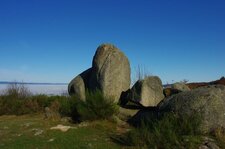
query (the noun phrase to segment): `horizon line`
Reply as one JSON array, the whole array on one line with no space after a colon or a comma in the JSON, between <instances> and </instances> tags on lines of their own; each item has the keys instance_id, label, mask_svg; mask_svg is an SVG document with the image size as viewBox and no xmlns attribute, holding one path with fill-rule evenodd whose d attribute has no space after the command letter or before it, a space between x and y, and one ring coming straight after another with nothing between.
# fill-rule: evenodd
<instances>
[{"instance_id":1,"label":"horizon line","mask_svg":"<svg viewBox=\"0 0 225 149\"><path fill-rule=\"evenodd\" d=\"M67 85L70 83L57 83L43 82L27 82L13 81L0 81L0 84L20 84L27 85L25 84L30 85Z\"/></svg>"}]
</instances>

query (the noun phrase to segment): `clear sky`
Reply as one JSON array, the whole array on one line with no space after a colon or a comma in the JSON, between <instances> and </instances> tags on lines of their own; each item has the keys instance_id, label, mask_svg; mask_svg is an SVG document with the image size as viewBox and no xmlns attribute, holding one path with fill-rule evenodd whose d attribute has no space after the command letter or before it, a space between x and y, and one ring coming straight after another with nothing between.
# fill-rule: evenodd
<instances>
[{"instance_id":1,"label":"clear sky","mask_svg":"<svg viewBox=\"0 0 225 149\"><path fill-rule=\"evenodd\" d=\"M146 69L147 72L153 75L158 75L164 83L186 79L190 81L208 81L218 79L225 74L225 0L0 0L0 80L5 81L56 82L63 82L68 83L70 80L81 72L91 67L92 59L96 49L101 43L111 43L115 45L127 55L130 61L133 74L138 65Z\"/></svg>"}]
</instances>

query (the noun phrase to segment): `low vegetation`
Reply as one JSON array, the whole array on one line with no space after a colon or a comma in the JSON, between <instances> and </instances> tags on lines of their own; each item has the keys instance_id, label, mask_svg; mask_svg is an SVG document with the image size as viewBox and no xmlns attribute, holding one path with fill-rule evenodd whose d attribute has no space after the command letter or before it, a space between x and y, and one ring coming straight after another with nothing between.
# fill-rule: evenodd
<instances>
[{"instance_id":1,"label":"low vegetation","mask_svg":"<svg viewBox=\"0 0 225 149\"><path fill-rule=\"evenodd\" d=\"M225 128L220 127L212 131L210 135L215 138L221 147L221 148L225 148Z\"/></svg>"},{"instance_id":2,"label":"low vegetation","mask_svg":"<svg viewBox=\"0 0 225 149\"><path fill-rule=\"evenodd\" d=\"M86 95L86 101L81 101L77 102L75 106L76 111L74 111L73 116L77 117L78 119L78 121L93 120L104 119L108 119L118 112L118 107L110 97L105 97L101 91L98 90L94 92L87 92Z\"/></svg>"},{"instance_id":3,"label":"low vegetation","mask_svg":"<svg viewBox=\"0 0 225 149\"><path fill-rule=\"evenodd\" d=\"M12 84L5 90L3 95L0 98L0 115L20 115L38 113L43 113L45 108L45 107L49 107L52 111L57 112L62 116L66 116L73 117L73 119L77 121L92 120L103 119L107 119L117 113L118 109L117 105L113 101L110 97L105 97L100 91L92 92L87 92L86 97L86 101L83 101L75 97L61 96L34 95L32 95L29 91L24 85L16 84Z\"/></svg>"},{"instance_id":4,"label":"low vegetation","mask_svg":"<svg viewBox=\"0 0 225 149\"><path fill-rule=\"evenodd\" d=\"M4 91L4 94L0 96L0 148L72 148L105 148L106 145L109 148L161 148L165 149L176 148L197 148L201 145L203 136L208 136L211 138L215 139L220 147L225 148L225 130L221 128L214 130L209 134L201 134L199 130L200 119L198 115L191 117L184 117L182 118L172 113L166 114L159 118L142 121L141 125L135 128L128 125L129 131L120 130L125 128L118 128L118 125L107 120L118 113L118 105L116 105L110 97L105 97L100 91L92 92L87 92L86 97L86 101L82 101L76 97L60 96L32 95L26 87L22 85L14 84ZM58 121L52 120L47 120L43 119L43 112L45 111L45 107L49 107L53 111L58 113L62 117L71 117L75 122L84 123L85 128L80 128L78 123L72 123L68 121L64 122L58 119ZM60 124L58 123L68 125L74 128L65 133L57 131L50 130L50 127ZM42 134L35 136L35 135L37 130L41 130ZM9 115L20 115L18 117Z\"/></svg>"},{"instance_id":5,"label":"low vegetation","mask_svg":"<svg viewBox=\"0 0 225 149\"><path fill-rule=\"evenodd\" d=\"M116 141L121 143L122 144L130 146L134 146L138 148L160 148L164 149L179 148L189 148L187 149L194 148L192 149L198 148L202 141L200 136L202 135L199 130L199 126L200 120L197 116L193 117L189 117L181 118L179 116L169 113L171 114L166 114L159 119L157 120L153 120L149 119L149 120L142 121L141 125L136 128L133 129L124 135L119 137L116 137Z\"/></svg>"},{"instance_id":6,"label":"low vegetation","mask_svg":"<svg viewBox=\"0 0 225 149\"><path fill-rule=\"evenodd\" d=\"M38 113L43 113L45 107L55 107L50 105L52 105L56 103L56 101L60 103L58 111L59 112L63 115L70 115L70 108L67 108L70 104L66 97L62 96L52 96L40 95L28 96L24 98L21 98L21 96L13 95L9 94L5 94L0 97L0 107L1 105L0 111L0 115L20 115Z\"/></svg>"}]
</instances>

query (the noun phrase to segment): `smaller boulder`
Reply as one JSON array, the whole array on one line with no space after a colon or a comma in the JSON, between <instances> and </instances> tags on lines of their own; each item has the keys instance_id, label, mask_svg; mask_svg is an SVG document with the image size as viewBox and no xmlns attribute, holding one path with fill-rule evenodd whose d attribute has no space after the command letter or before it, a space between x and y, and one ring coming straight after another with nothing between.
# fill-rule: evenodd
<instances>
[{"instance_id":1,"label":"smaller boulder","mask_svg":"<svg viewBox=\"0 0 225 149\"><path fill-rule=\"evenodd\" d=\"M69 95L73 96L74 95L78 97L80 99L84 101L85 101L86 97L85 92L85 90L89 87L87 86L90 75L91 75L92 70L91 68L87 70L77 76L69 83L68 88Z\"/></svg>"},{"instance_id":2,"label":"smaller boulder","mask_svg":"<svg viewBox=\"0 0 225 149\"><path fill-rule=\"evenodd\" d=\"M184 83L179 82L177 83L172 84L171 88L177 90L184 92L185 91L190 91L190 88Z\"/></svg>"},{"instance_id":3,"label":"smaller boulder","mask_svg":"<svg viewBox=\"0 0 225 149\"><path fill-rule=\"evenodd\" d=\"M145 79L137 81L134 85L131 90L131 97L130 99L135 102L140 104L145 107L156 106L157 106L158 103L164 99L163 88L162 83L159 77L155 76L149 76L151 77L146 77Z\"/></svg>"}]
</instances>

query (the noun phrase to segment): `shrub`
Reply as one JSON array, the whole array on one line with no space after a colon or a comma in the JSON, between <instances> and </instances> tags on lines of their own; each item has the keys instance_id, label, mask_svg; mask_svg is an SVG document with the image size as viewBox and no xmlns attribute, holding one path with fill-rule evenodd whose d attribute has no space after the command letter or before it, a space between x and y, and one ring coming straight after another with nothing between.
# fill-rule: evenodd
<instances>
[{"instance_id":1,"label":"shrub","mask_svg":"<svg viewBox=\"0 0 225 149\"><path fill-rule=\"evenodd\" d=\"M8 96L2 96L1 98L1 102L0 115L7 114L14 114L18 113L18 108L19 110L21 106L21 102L23 101L12 99L10 100L6 97Z\"/></svg>"},{"instance_id":2,"label":"shrub","mask_svg":"<svg viewBox=\"0 0 225 149\"><path fill-rule=\"evenodd\" d=\"M36 113L40 111L40 107L37 102L36 100L27 99L23 101L21 101L21 106L18 110L17 112L19 113L17 115L27 114Z\"/></svg>"},{"instance_id":3,"label":"shrub","mask_svg":"<svg viewBox=\"0 0 225 149\"><path fill-rule=\"evenodd\" d=\"M17 83L8 85L7 89L5 89L2 96L1 95L0 104L1 106L0 111L0 115L7 114L19 115L33 113L39 111L39 106L37 102L33 100L31 100L31 95L32 95L28 88L23 84L15 84Z\"/></svg>"},{"instance_id":4,"label":"shrub","mask_svg":"<svg viewBox=\"0 0 225 149\"><path fill-rule=\"evenodd\" d=\"M41 107L42 111L43 111L45 107L49 107L52 110L59 113L63 116L72 116L72 110L74 106L74 104L72 100L72 98L65 96L53 96L41 95L37 95L32 97L33 100L37 100L38 105Z\"/></svg>"},{"instance_id":5,"label":"shrub","mask_svg":"<svg viewBox=\"0 0 225 149\"><path fill-rule=\"evenodd\" d=\"M19 115L35 113L40 111L40 108L38 104L35 100L32 100L28 98L24 100L20 100L13 98L12 99L7 96L2 96L0 102L0 107L1 105L0 111L0 115Z\"/></svg>"},{"instance_id":6,"label":"shrub","mask_svg":"<svg viewBox=\"0 0 225 149\"><path fill-rule=\"evenodd\" d=\"M53 96L41 95L37 95L32 97L32 100L36 100L39 106L42 110L43 112L45 107L48 107L55 112L57 112L63 116L68 116L72 117L72 114L75 108L76 102L77 104L78 99L74 97L60 96Z\"/></svg>"},{"instance_id":7,"label":"shrub","mask_svg":"<svg viewBox=\"0 0 225 149\"><path fill-rule=\"evenodd\" d=\"M55 101L51 102L51 104L49 108L54 112L58 113L61 106L58 100L53 100Z\"/></svg>"},{"instance_id":8,"label":"shrub","mask_svg":"<svg viewBox=\"0 0 225 149\"><path fill-rule=\"evenodd\" d=\"M29 90L24 84L19 84L15 83L13 84L9 84L6 90L3 91L3 93L6 97L7 96L11 98L18 99L23 99L27 98L31 96L31 92Z\"/></svg>"},{"instance_id":9,"label":"shrub","mask_svg":"<svg viewBox=\"0 0 225 149\"><path fill-rule=\"evenodd\" d=\"M59 113L63 116L68 116L72 117L74 112L72 111L75 111L77 102L78 102L78 99L74 97L68 97L62 96L64 97L59 100L60 104L60 106Z\"/></svg>"},{"instance_id":10,"label":"shrub","mask_svg":"<svg viewBox=\"0 0 225 149\"><path fill-rule=\"evenodd\" d=\"M116 114L118 110L117 106L110 97L105 97L101 91L98 90L94 92L87 92L86 95L86 101L77 100L75 104L76 109L74 109L73 114L74 118L81 121L86 120L106 119L110 118L112 115Z\"/></svg>"},{"instance_id":11,"label":"shrub","mask_svg":"<svg viewBox=\"0 0 225 149\"><path fill-rule=\"evenodd\" d=\"M50 106L50 105L52 101L50 101L48 96L46 95L35 95L31 97L31 99L36 101L41 108L42 106L42 108Z\"/></svg>"},{"instance_id":12,"label":"shrub","mask_svg":"<svg viewBox=\"0 0 225 149\"><path fill-rule=\"evenodd\" d=\"M161 148L165 149L176 148L194 148L201 143L201 138L199 137L200 133L199 129L200 119L198 116L188 117L182 118L176 115L170 113L163 116L161 119L157 120L152 120L142 121L142 125L137 128L135 128L129 132L121 139L127 145L136 146L142 148Z\"/></svg>"},{"instance_id":13,"label":"shrub","mask_svg":"<svg viewBox=\"0 0 225 149\"><path fill-rule=\"evenodd\" d=\"M27 94L25 92L29 93L29 90L23 86L16 86L13 85L6 89L5 94L3 94L0 98L0 115L5 115L3 114L12 115L19 115L26 114L39 113L43 112L45 107L48 107L55 112L59 113L63 116L72 116L72 110L74 107L74 105L72 101L69 97L63 96L55 96L39 95L35 95L31 96L30 94Z\"/></svg>"},{"instance_id":14,"label":"shrub","mask_svg":"<svg viewBox=\"0 0 225 149\"><path fill-rule=\"evenodd\" d=\"M72 117L76 120L80 121L81 120L86 120L105 119L109 118L118 111L117 105L116 105L111 98L103 96L103 95L100 91L92 92L87 92L86 97L86 102L82 101L75 97L59 96L36 95L31 96L30 91L24 85L12 84L6 90L4 95L0 96L0 115L7 114L19 115L26 114L30 114L44 111L45 107L49 107L53 111L57 113L61 114L61 116L68 116Z\"/></svg>"}]
</instances>

